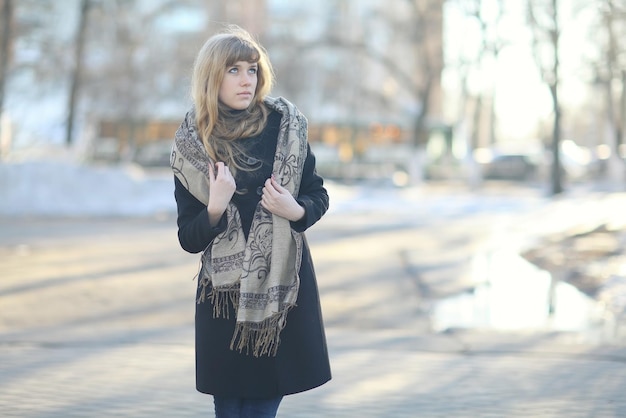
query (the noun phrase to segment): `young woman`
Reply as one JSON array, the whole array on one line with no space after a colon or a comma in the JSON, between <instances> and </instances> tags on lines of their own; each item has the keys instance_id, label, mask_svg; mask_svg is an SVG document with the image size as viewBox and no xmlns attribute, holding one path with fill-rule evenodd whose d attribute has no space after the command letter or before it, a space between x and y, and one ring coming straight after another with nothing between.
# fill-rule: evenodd
<instances>
[{"instance_id":1,"label":"young woman","mask_svg":"<svg viewBox=\"0 0 626 418\"><path fill-rule=\"evenodd\" d=\"M244 30L235 28L209 38L196 57L192 79L193 105L176 133L171 162L175 177L175 195L178 211L178 238L183 249L192 253L202 253L198 282L195 323L196 383L198 391L213 395L217 417L274 417L283 396L315 388L330 380L331 375L315 275L309 249L303 233L324 215L330 201L321 177L316 173L314 157L307 142L307 120L287 99L268 97L273 81L273 71L265 50Z\"/></svg>"}]
</instances>

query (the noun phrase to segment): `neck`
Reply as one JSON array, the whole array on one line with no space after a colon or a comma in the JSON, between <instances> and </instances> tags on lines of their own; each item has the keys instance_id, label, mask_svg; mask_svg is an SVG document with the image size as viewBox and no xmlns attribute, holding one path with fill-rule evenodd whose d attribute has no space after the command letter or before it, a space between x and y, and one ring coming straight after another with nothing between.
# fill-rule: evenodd
<instances>
[{"instance_id":1,"label":"neck","mask_svg":"<svg viewBox=\"0 0 626 418\"><path fill-rule=\"evenodd\" d=\"M225 106L221 106L220 109L220 113L223 118L228 119L238 119L248 113L248 109L233 109L229 107Z\"/></svg>"}]
</instances>

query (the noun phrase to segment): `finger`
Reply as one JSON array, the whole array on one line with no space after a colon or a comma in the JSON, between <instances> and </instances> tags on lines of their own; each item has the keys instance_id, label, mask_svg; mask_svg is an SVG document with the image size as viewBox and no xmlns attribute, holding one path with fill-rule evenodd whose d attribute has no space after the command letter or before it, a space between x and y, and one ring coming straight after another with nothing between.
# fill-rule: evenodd
<instances>
[{"instance_id":1,"label":"finger","mask_svg":"<svg viewBox=\"0 0 626 418\"><path fill-rule=\"evenodd\" d=\"M217 162L215 165L216 173L216 177L223 173L224 169L224 165L225 166L223 162Z\"/></svg>"},{"instance_id":2,"label":"finger","mask_svg":"<svg viewBox=\"0 0 626 418\"><path fill-rule=\"evenodd\" d=\"M227 178L232 179L233 177L228 166L224 165L223 175L227 177Z\"/></svg>"},{"instance_id":3,"label":"finger","mask_svg":"<svg viewBox=\"0 0 626 418\"><path fill-rule=\"evenodd\" d=\"M277 193L277 191L272 183L271 179L267 179L265 182L265 186L263 191L264 193L265 194L269 194L267 195L272 196Z\"/></svg>"},{"instance_id":4,"label":"finger","mask_svg":"<svg viewBox=\"0 0 626 418\"><path fill-rule=\"evenodd\" d=\"M208 164L209 174L209 180L212 182L215 178L215 171L212 163L210 163Z\"/></svg>"},{"instance_id":5,"label":"finger","mask_svg":"<svg viewBox=\"0 0 626 418\"><path fill-rule=\"evenodd\" d=\"M216 178L219 177L219 178L228 180L233 179L233 177L227 165L226 165L222 162L218 162L217 165L218 172Z\"/></svg>"},{"instance_id":6,"label":"finger","mask_svg":"<svg viewBox=\"0 0 626 418\"><path fill-rule=\"evenodd\" d=\"M269 203L267 195L263 195L261 198L261 204L264 208L269 209Z\"/></svg>"},{"instance_id":7,"label":"finger","mask_svg":"<svg viewBox=\"0 0 626 418\"><path fill-rule=\"evenodd\" d=\"M273 174L270 179L273 187L276 191L282 194L286 189L278 182L274 176Z\"/></svg>"}]
</instances>

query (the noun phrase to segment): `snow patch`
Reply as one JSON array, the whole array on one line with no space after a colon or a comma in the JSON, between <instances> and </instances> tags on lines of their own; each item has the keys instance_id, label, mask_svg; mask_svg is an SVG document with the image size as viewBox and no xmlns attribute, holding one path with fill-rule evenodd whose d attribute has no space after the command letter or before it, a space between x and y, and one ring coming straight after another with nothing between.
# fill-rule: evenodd
<instances>
[{"instance_id":1,"label":"snow patch","mask_svg":"<svg viewBox=\"0 0 626 418\"><path fill-rule=\"evenodd\" d=\"M65 160L32 160L12 163L0 163L0 216L138 216L153 215L165 212L175 212L174 189L173 176L165 171L161 174L148 176L142 168L134 165L114 166L92 166Z\"/></svg>"}]
</instances>

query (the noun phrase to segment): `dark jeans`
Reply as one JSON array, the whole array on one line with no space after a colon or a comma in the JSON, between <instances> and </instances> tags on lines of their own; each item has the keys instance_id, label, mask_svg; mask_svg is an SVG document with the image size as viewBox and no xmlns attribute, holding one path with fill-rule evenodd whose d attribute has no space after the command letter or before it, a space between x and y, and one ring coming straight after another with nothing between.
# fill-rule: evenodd
<instances>
[{"instance_id":1,"label":"dark jeans","mask_svg":"<svg viewBox=\"0 0 626 418\"><path fill-rule=\"evenodd\" d=\"M214 397L214 401L216 418L275 418L279 406L282 399L282 397L267 399L253 399L231 398Z\"/></svg>"}]
</instances>

